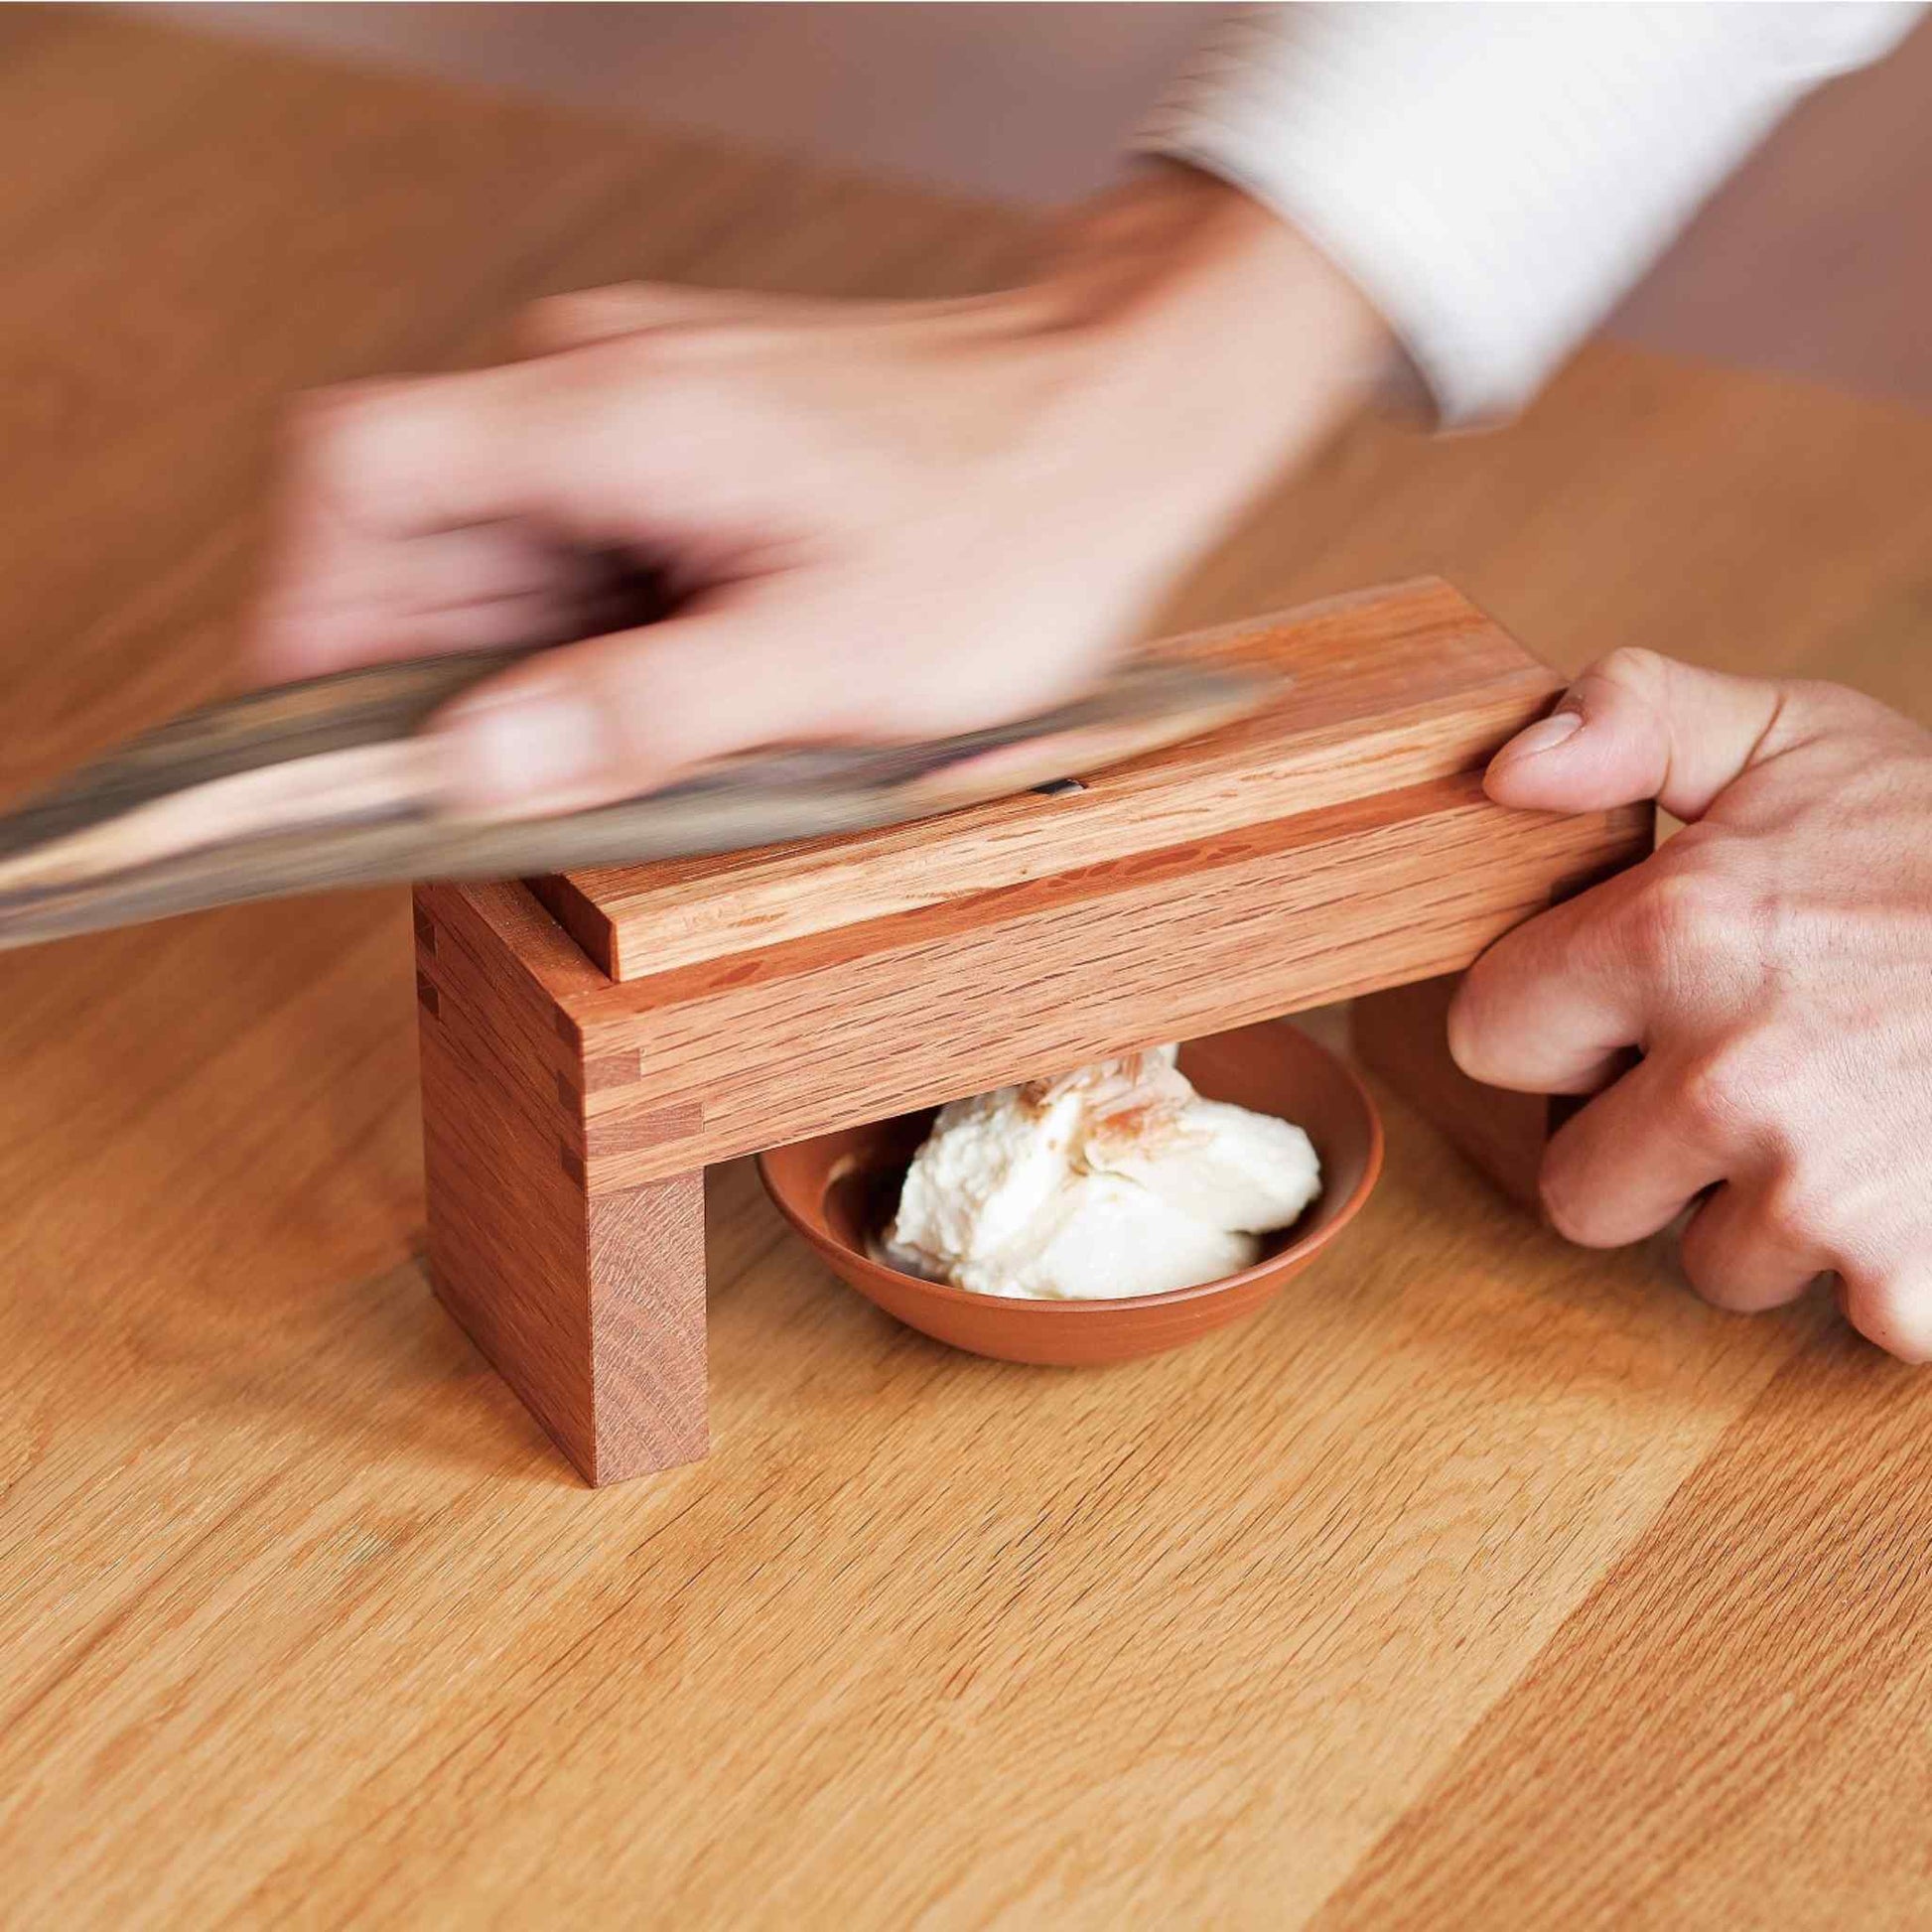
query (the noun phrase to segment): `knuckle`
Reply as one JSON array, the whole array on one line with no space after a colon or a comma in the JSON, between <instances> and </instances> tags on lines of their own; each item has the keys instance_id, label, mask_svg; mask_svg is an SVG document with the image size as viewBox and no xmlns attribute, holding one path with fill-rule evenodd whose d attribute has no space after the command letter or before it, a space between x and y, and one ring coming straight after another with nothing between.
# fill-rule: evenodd
<instances>
[{"instance_id":1,"label":"knuckle","mask_svg":"<svg viewBox=\"0 0 1932 1932\"><path fill-rule=\"evenodd\" d=\"M1827 1191L1811 1173L1801 1169L1780 1173L1765 1190L1758 1208L1758 1218L1765 1234L1782 1247L1801 1252L1823 1251L1831 1248L1834 1219Z\"/></svg>"},{"instance_id":2,"label":"knuckle","mask_svg":"<svg viewBox=\"0 0 1932 1932\"><path fill-rule=\"evenodd\" d=\"M1776 1003L1767 1003L1754 1016L1731 1024L1700 1053L1694 1054L1686 1070L1702 1102L1714 1110L1712 1119L1749 1133L1755 1151L1777 1164L1789 1178L1776 1183L1809 1212L1821 1212L1829 1198L1822 1175L1827 1145L1803 1135L1794 1127L1792 1114L1808 1048Z\"/></svg>"},{"instance_id":3,"label":"knuckle","mask_svg":"<svg viewBox=\"0 0 1932 1932\"><path fill-rule=\"evenodd\" d=\"M1676 864L1658 867L1630 897L1626 937L1639 969L1652 977L1676 979L1699 974L1735 948L1736 925L1714 883L1694 867Z\"/></svg>"},{"instance_id":4,"label":"knuckle","mask_svg":"<svg viewBox=\"0 0 1932 1932\"><path fill-rule=\"evenodd\" d=\"M1668 660L1661 654L1639 646L1618 646L1593 662L1583 675L1601 679L1625 688L1643 692L1649 691L1668 675Z\"/></svg>"},{"instance_id":5,"label":"knuckle","mask_svg":"<svg viewBox=\"0 0 1932 1932\"><path fill-rule=\"evenodd\" d=\"M1749 1129L1754 1115L1754 1071L1748 1051L1728 1039L1692 1057L1679 1073L1672 1096L1673 1105L1688 1130L1687 1137L1700 1144L1734 1141Z\"/></svg>"},{"instance_id":6,"label":"knuckle","mask_svg":"<svg viewBox=\"0 0 1932 1932\"><path fill-rule=\"evenodd\" d=\"M1817 680L1793 680L1786 685L1787 706L1801 712L1805 723L1814 729L1863 736L1876 728L1888 730L1902 722L1900 714L1870 695L1847 685Z\"/></svg>"}]
</instances>

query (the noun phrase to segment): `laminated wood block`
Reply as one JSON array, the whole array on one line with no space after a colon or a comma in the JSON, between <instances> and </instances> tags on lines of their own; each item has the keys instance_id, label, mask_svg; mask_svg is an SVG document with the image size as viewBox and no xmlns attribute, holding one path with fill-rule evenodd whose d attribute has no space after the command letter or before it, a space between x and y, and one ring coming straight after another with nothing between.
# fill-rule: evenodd
<instances>
[{"instance_id":1,"label":"laminated wood block","mask_svg":"<svg viewBox=\"0 0 1932 1932\"><path fill-rule=\"evenodd\" d=\"M417 894L432 1268L444 1300L591 1481L606 1481L704 1452L701 1171L710 1163L1132 1048L1455 974L1498 934L1569 891L1649 852L1649 807L1563 817L1502 811L1481 794L1480 768L1505 738L1546 709L1564 682L1447 585L1426 580L1173 641L1163 652L1270 668L1294 680L1269 710L1202 739L1084 777L1083 789L1001 800L909 826L712 858ZM1447 1054L1373 1049L1378 1066L1460 1135L1468 1098L1441 1077ZM1441 987L1396 1009L1375 1041L1440 1034ZM1513 1135L1480 1155L1509 1182L1529 1157Z\"/></svg>"}]
</instances>

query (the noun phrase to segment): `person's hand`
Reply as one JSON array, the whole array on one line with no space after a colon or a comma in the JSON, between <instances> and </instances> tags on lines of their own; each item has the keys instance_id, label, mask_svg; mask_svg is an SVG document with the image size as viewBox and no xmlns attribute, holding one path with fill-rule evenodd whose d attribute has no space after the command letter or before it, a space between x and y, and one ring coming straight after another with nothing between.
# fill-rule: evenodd
<instances>
[{"instance_id":1,"label":"person's hand","mask_svg":"<svg viewBox=\"0 0 1932 1932\"><path fill-rule=\"evenodd\" d=\"M1221 183L1174 169L1084 216L1049 274L1003 295L944 303L836 303L639 285L554 300L530 318L531 358L478 371L360 386L319 397L298 415L281 542L252 641L257 674L281 679L431 651L580 637L481 687L441 720L452 796L477 809L557 810L648 789L711 757L777 742L928 738L1007 721L1067 697L1133 636L1155 599L1283 462L1312 448L1378 379L1388 341L1365 302L1292 230ZM677 603L665 621L594 633L610 557L658 573Z\"/></svg>"},{"instance_id":2,"label":"person's hand","mask_svg":"<svg viewBox=\"0 0 1932 1932\"><path fill-rule=\"evenodd\" d=\"M1450 1048L1466 1073L1492 1085L1537 1092L1587 1094L1642 1055L1552 1139L1541 1177L1546 1208L1558 1231L1587 1246L1619 1246L1662 1230L1700 1196L1680 1247L1687 1278L1712 1303L1745 1311L1792 1301L1820 1274L1836 1271L1847 1315L1869 1339L1906 1360L1932 1359L1932 736L1876 702L1838 686L1725 677L1640 650L1621 650L1582 676L1556 715L1523 731L1491 763L1486 788L1501 804L1578 811L1653 797L1689 825L1645 863L1509 933L1475 964L1450 1014Z\"/></svg>"}]
</instances>

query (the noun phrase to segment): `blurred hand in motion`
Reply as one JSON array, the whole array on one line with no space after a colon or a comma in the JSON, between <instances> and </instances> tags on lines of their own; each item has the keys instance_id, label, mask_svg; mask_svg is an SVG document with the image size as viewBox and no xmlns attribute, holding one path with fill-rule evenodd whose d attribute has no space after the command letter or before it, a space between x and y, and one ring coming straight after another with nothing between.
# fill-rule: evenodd
<instances>
[{"instance_id":1,"label":"blurred hand in motion","mask_svg":"<svg viewBox=\"0 0 1932 1932\"><path fill-rule=\"evenodd\" d=\"M839 303L636 285L551 301L529 318L530 358L495 368L358 386L313 399L296 422L279 550L253 640L256 671L280 679L434 651L580 637L480 687L440 720L453 796L477 809L534 812L578 807L653 788L703 760L760 744L936 737L1022 717L1074 693L1134 634L1155 600L1278 468L1312 450L1379 379L1389 340L1364 300L1291 229L1217 180L1170 168L1081 216L1048 273L1003 295L940 303ZM663 621L595 631L612 556L663 581L675 603Z\"/></svg>"},{"instance_id":2,"label":"blurred hand in motion","mask_svg":"<svg viewBox=\"0 0 1932 1932\"><path fill-rule=\"evenodd\" d=\"M1793 1300L1822 1272L1837 1271L1848 1317L1876 1344L1910 1361L1932 1360L1932 736L1876 702L1837 686L1722 676L1640 650L1619 650L1583 675L1554 717L1527 728L1490 764L1486 788L1501 804L1580 811L1652 797L1689 825L1645 863L1507 934L1470 971L1450 1016L1451 1050L1470 1076L1508 1089L1581 1094L1595 1091L1638 1049L1642 1055L1553 1138L1541 1177L1546 1208L1559 1231L1586 1246L1618 1246L1658 1232L1698 1201L1681 1241L1684 1271L1704 1298L1732 1311L1764 1310Z\"/></svg>"}]
</instances>

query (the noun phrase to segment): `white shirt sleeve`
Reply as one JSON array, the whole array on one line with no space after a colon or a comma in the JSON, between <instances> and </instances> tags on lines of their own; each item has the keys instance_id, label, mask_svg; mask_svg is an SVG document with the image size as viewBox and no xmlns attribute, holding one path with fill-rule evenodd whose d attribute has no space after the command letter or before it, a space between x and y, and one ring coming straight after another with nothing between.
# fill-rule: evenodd
<instances>
[{"instance_id":1,"label":"white shirt sleeve","mask_svg":"<svg viewBox=\"0 0 1932 1932\"><path fill-rule=\"evenodd\" d=\"M1713 190L1804 92L1832 75L1880 57L1914 24L1919 8L1902 4L1646 5L1598 4L1312 4L1249 7L1222 21L1142 131L1137 148L1188 161L1236 184L1294 223L1364 291L1403 343L1447 424L1484 420L1516 410L1657 255Z\"/></svg>"}]
</instances>

